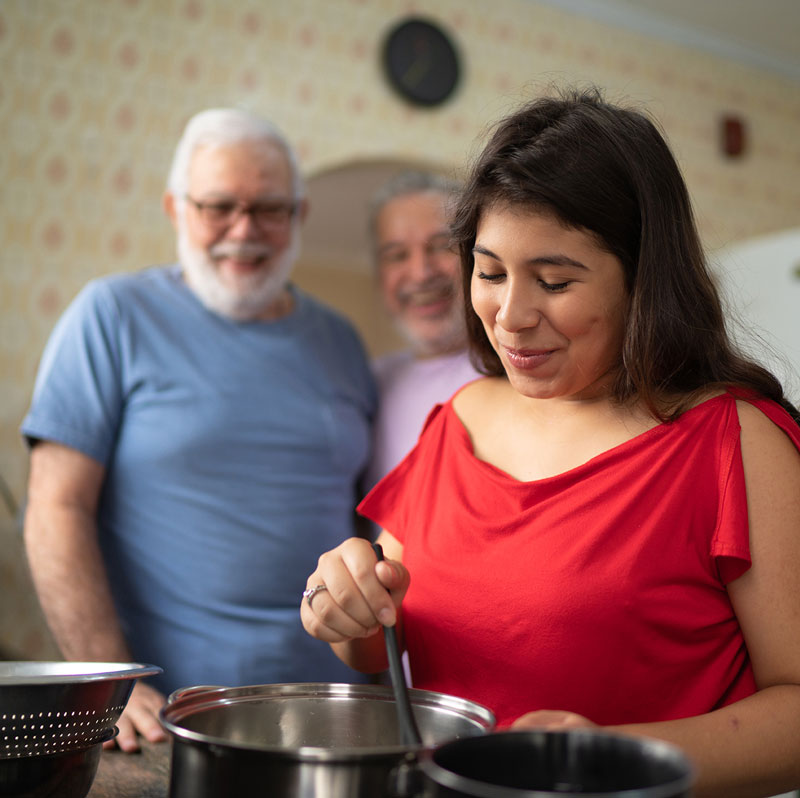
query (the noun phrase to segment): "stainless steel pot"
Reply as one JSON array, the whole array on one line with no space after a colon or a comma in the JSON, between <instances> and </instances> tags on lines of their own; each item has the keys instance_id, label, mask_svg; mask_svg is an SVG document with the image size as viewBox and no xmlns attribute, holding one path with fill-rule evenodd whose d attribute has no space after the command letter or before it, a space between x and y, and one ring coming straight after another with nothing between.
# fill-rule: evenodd
<instances>
[{"instance_id":1,"label":"stainless steel pot","mask_svg":"<svg viewBox=\"0 0 800 798\"><path fill-rule=\"evenodd\" d=\"M425 798L591 798L685 798L691 795L693 772L688 760L680 750L662 741L607 733L600 730L576 729L565 731L512 731L490 734L481 738L454 741L420 754L420 767L425 777Z\"/></svg>"},{"instance_id":2,"label":"stainless steel pot","mask_svg":"<svg viewBox=\"0 0 800 798\"><path fill-rule=\"evenodd\" d=\"M411 702L424 744L416 748L400 743L396 706L391 688L375 685L311 683L266 685L236 688L200 687L174 693L160 713L161 723L173 738L169 795L173 798L259 798L270 796L285 798L377 798L411 790L401 784L405 775L418 775L415 754L447 741L484 734L495 726L492 712L472 702L430 691L410 690Z\"/></svg>"}]
</instances>

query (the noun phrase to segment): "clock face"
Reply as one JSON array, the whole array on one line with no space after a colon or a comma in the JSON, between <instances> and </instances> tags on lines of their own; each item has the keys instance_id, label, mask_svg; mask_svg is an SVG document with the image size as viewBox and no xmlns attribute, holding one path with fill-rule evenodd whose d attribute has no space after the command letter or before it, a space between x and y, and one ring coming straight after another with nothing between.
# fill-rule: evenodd
<instances>
[{"instance_id":1,"label":"clock face","mask_svg":"<svg viewBox=\"0 0 800 798\"><path fill-rule=\"evenodd\" d=\"M439 27L431 22L418 18L409 18L392 29L385 40L383 52L383 63L386 75L393 88L409 101L421 106L436 106L449 98L459 83L460 67L457 52L448 35Z\"/></svg>"}]
</instances>

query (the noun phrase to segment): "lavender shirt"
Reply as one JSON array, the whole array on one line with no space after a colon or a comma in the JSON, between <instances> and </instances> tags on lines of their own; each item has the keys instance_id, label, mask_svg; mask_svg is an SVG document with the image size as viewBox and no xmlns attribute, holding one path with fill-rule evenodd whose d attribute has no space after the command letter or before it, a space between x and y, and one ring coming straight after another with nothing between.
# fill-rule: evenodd
<instances>
[{"instance_id":1,"label":"lavender shirt","mask_svg":"<svg viewBox=\"0 0 800 798\"><path fill-rule=\"evenodd\" d=\"M375 425L373 454L367 473L367 487L370 488L399 463L415 445L428 414L435 405L446 401L463 385L480 376L471 364L466 351L424 359L416 358L409 350L389 354L375 360L373 366L379 389L379 409Z\"/></svg>"}]
</instances>

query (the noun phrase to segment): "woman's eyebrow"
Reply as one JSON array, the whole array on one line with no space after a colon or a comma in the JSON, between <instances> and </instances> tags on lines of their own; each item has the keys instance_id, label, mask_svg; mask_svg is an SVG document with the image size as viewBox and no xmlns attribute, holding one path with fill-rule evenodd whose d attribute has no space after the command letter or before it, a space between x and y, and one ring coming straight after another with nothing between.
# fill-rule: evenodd
<instances>
[{"instance_id":1,"label":"woman's eyebrow","mask_svg":"<svg viewBox=\"0 0 800 798\"><path fill-rule=\"evenodd\" d=\"M549 254L547 255L542 255L531 258L526 261L529 265L546 265L571 266L587 270L589 268L582 263L562 254ZM481 254L491 258L500 262L502 259L489 249L481 245L477 244L473 247L473 253Z\"/></svg>"}]
</instances>

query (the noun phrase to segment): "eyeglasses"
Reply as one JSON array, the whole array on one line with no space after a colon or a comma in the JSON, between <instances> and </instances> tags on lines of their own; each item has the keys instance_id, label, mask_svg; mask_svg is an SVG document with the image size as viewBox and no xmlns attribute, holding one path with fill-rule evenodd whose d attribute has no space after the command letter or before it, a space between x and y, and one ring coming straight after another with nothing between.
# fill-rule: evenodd
<instances>
[{"instance_id":1,"label":"eyeglasses","mask_svg":"<svg viewBox=\"0 0 800 798\"><path fill-rule=\"evenodd\" d=\"M250 203L228 200L211 201L207 202L197 200L187 195L184 198L196 209L202 222L210 228L222 229L232 226L241 215L248 215L256 226L262 230L267 230L285 227L290 221L298 210L299 203L295 202L275 200L267 200Z\"/></svg>"}]
</instances>

